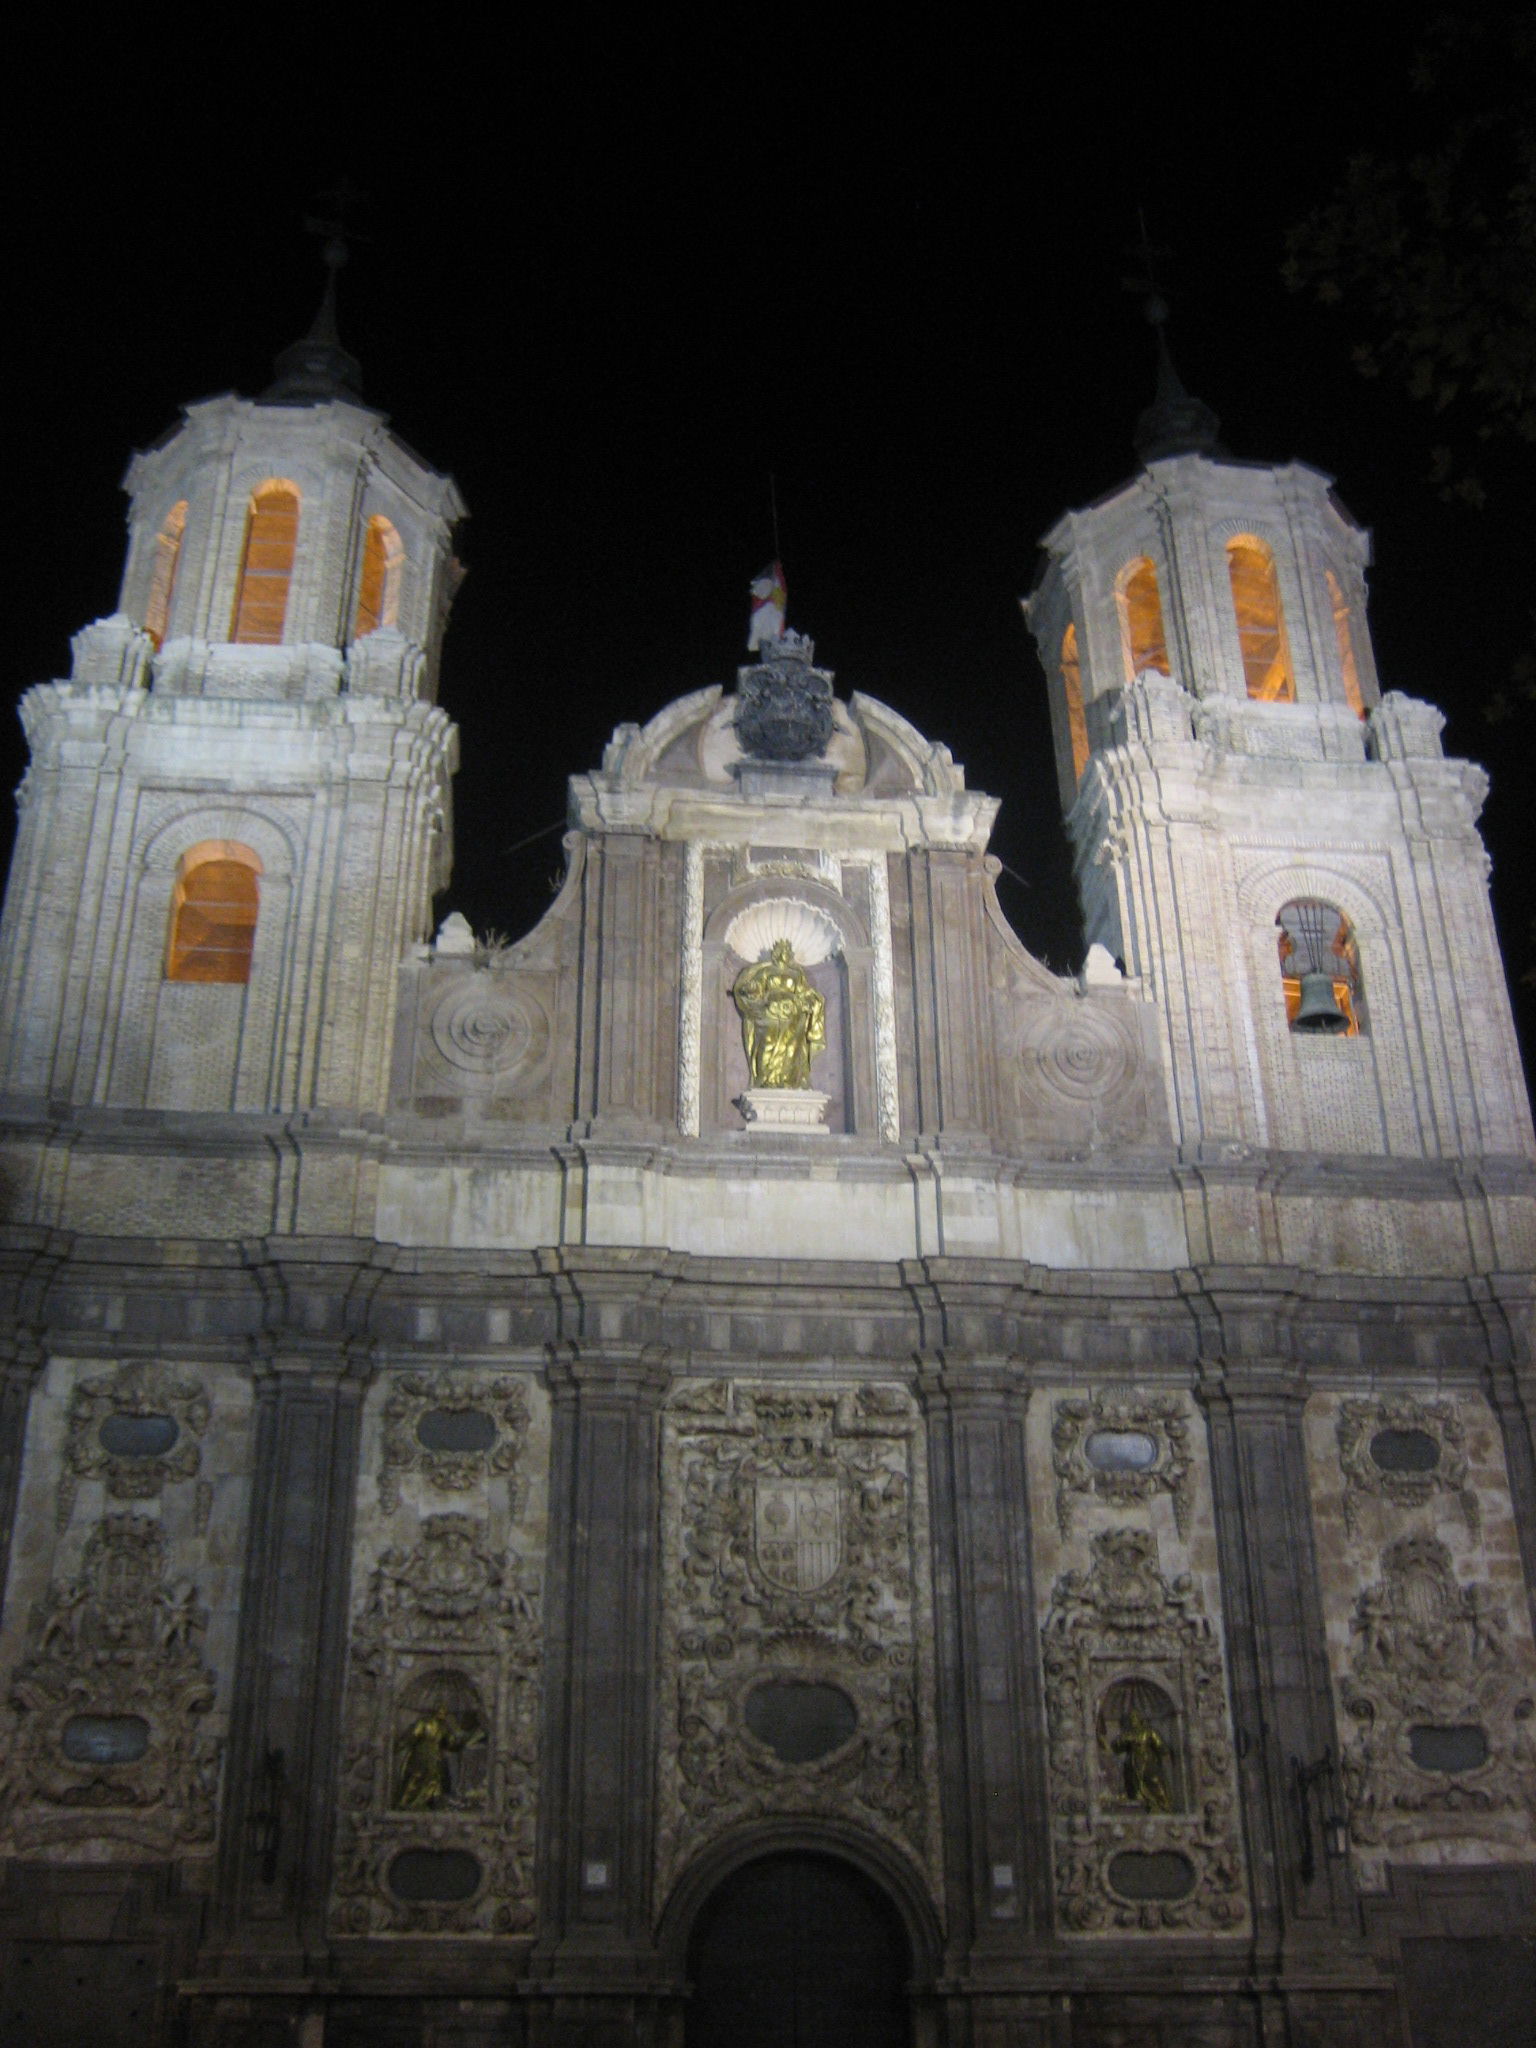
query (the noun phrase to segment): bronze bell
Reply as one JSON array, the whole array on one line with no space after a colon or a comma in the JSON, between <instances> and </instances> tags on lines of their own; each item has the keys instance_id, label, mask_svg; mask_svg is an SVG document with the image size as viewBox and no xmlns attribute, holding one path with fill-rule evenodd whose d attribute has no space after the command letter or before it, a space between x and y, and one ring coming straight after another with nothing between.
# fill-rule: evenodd
<instances>
[{"instance_id":1,"label":"bronze bell","mask_svg":"<svg viewBox=\"0 0 1536 2048\"><path fill-rule=\"evenodd\" d=\"M1333 976L1326 973L1309 973L1300 977L1300 1001L1293 1023L1293 1029L1298 1032L1338 1035L1349 1032L1350 1018L1339 1006L1335 997Z\"/></svg>"}]
</instances>

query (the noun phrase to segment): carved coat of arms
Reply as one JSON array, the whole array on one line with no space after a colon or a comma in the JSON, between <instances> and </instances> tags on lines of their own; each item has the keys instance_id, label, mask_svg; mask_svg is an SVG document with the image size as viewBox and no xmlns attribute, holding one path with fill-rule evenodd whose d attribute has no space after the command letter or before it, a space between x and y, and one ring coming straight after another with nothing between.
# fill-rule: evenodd
<instances>
[{"instance_id":1,"label":"carved coat of arms","mask_svg":"<svg viewBox=\"0 0 1536 2048\"><path fill-rule=\"evenodd\" d=\"M835 1476L816 1478L774 1478L758 1476L755 1488L756 1559L765 1579L788 1592L809 1593L826 1584L836 1572L841 1558L841 1524L838 1481Z\"/></svg>"}]
</instances>

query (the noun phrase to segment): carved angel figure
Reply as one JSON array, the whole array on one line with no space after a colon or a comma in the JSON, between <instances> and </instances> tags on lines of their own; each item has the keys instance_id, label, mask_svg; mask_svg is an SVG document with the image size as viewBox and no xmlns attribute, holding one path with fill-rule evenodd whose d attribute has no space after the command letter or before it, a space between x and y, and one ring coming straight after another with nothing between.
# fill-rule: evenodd
<instances>
[{"instance_id":1,"label":"carved angel figure","mask_svg":"<svg viewBox=\"0 0 1536 2048\"><path fill-rule=\"evenodd\" d=\"M742 1021L743 1043L752 1086L759 1088L808 1089L812 1055L825 1049L825 1000L794 958L788 939L774 940L768 959L746 967L733 985L732 996Z\"/></svg>"}]
</instances>

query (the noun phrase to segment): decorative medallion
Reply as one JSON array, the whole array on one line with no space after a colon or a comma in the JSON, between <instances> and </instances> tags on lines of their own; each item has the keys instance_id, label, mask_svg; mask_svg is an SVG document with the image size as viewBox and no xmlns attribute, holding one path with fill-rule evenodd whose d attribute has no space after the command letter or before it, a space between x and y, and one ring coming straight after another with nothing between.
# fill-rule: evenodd
<instances>
[{"instance_id":1,"label":"decorative medallion","mask_svg":"<svg viewBox=\"0 0 1536 2048\"><path fill-rule=\"evenodd\" d=\"M1132 1076L1136 1059L1133 1045L1121 1023L1079 996L1058 1000L1043 1000L1030 1006L1021 1046L1024 1079L1030 1093L1046 1107L1063 1096L1079 1102L1098 1103L1119 1090Z\"/></svg>"},{"instance_id":2,"label":"decorative medallion","mask_svg":"<svg viewBox=\"0 0 1536 2048\"><path fill-rule=\"evenodd\" d=\"M1193 1484L1187 1407L1176 1396L1111 1395L1107 1393L1058 1401L1053 1411L1052 1448L1058 1526L1063 1537L1070 1535L1075 1503L1086 1496L1120 1509L1146 1503L1159 1492L1171 1496L1179 1536L1188 1538L1193 1505Z\"/></svg>"},{"instance_id":3,"label":"decorative medallion","mask_svg":"<svg viewBox=\"0 0 1536 2048\"><path fill-rule=\"evenodd\" d=\"M932 1697L923 1646L930 1639L920 1422L905 1388L877 1384L806 1391L717 1381L681 1387L670 1402L664 1448L666 1629L663 1646L658 1895L664 1897L683 1862L710 1838L747 1817L796 1814L846 1817L882 1835L921 1865L931 1886L939 1883Z\"/></svg>"},{"instance_id":4,"label":"decorative medallion","mask_svg":"<svg viewBox=\"0 0 1536 2048\"><path fill-rule=\"evenodd\" d=\"M333 1918L337 1933L504 1934L522 1932L533 1925L538 1666L540 1659L540 1584L519 1551L492 1543L487 1524L465 1513L425 1516L413 1544L387 1548L380 1554L352 1633ZM413 1398L426 1403L442 1391L434 1382Z\"/></svg>"},{"instance_id":5,"label":"decorative medallion","mask_svg":"<svg viewBox=\"0 0 1536 2048\"><path fill-rule=\"evenodd\" d=\"M1367 1850L1440 1837L1527 1842L1536 1812L1536 1732L1529 1661L1512 1650L1503 1603L1486 1583L1461 1584L1454 1575L1449 1551L1436 1537L1408 1535L1381 1551L1379 1579L1359 1593L1352 1622L1351 1668L1340 1689L1350 1726L1342 1758L1351 1840Z\"/></svg>"},{"instance_id":6,"label":"decorative medallion","mask_svg":"<svg viewBox=\"0 0 1536 2048\"><path fill-rule=\"evenodd\" d=\"M417 1473L432 1489L462 1494L478 1488L494 1477L506 1477L513 1520L522 1515L527 1486L521 1468L530 1420L528 1393L520 1379L442 1373L403 1375L392 1387L384 1410L384 1433L378 1485L381 1507L390 1514L400 1505L402 1476Z\"/></svg>"},{"instance_id":7,"label":"decorative medallion","mask_svg":"<svg viewBox=\"0 0 1536 2048\"><path fill-rule=\"evenodd\" d=\"M168 1482L193 1478L199 1472L202 1440L210 1418L210 1403L200 1382L173 1378L159 1366L131 1360L110 1373L77 1382L70 1405L68 1430L56 1501L56 1522L61 1531L69 1523L81 1480L101 1479L111 1500L158 1500ZM206 1528L212 1490L200 1485L195 1501L196 1526Z\"/></svg>"},{"instance_id":8,"label":"decorative medallion","mask_svg":"<svg viewBox=\"0 0 1536 2048\"><path fill-rule=\"evenodd\" d=\"M167 1579L164 1539L158 1521L130 1513L108 1516L91 1531L77 1576L53 1581L31 1611L26 1654L14 1673L8 1697L14 1724L0 1763L0 1842L19 1852L61 1842L108 1837L160 1855L211 1841L214 1833L219 1749L204 1720L215 1704L215 1678L200 1656L208 1615L189 1579Z\"/></svg>"},{"instance_id":9,"label":"decorative medallion","mask_svg":"<svg viewBox=\"0 0 1536 2048\"><path fill-rule=\"evenodd\" d=\"M1080 1934L1244 1931L1248 1912L1224 1674L1220 1652L1191 1577L1167 1580L1159 1570L1156 1537L1146 1530L1119 1529L1094 1536L1091 1567L1059 1578L1043 1635L1057 1907L1063 1929Z\"/></svg>"},{"instance_id":10,"label":"decorative medallion","mask_svg":"<svg viewBox=\"0 0 1536 2048\"><path fill-rule=\"evenodd\" d=\"M1408 1396L1392 1399L1345 1399L1340 1406L1337 1434L1339 1458L1345 1482L1344 1513L1348 1533L1358 1535L1363 1501L1381 1499L1400 1509L1419 1508L1443 1493L1455 1498L1469 1534L1477 1536L1480 1524L1478 1500L1469 1482L1464 1426L1456 1403L1449 1399L1426 1402Z\"/></svg>"}]
</instances>

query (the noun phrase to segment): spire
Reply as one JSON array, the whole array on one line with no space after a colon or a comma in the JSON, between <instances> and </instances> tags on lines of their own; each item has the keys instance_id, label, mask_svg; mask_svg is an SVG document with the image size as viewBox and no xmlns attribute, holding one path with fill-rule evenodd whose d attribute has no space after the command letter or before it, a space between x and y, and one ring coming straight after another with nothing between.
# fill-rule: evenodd
<instances>
[{"instance_id":1,"label":"spire","mask_svg":"<svg viewBox=\"0 0 1536 2048\"><path fill-rule=\"evenodd\" d=\"M1166 300L1154 290L1146 302L1146 318L1156 331L1158 358L1156 388L1152 404L1143 411L1136 422L1134 446L1143 463L1178 454L1220 454L1219 421L1213 410L1187 392L1173 363L1165 333L1170 311Z\"/></svg>"},{"instance_id":2,"label":"spire","mask_svg":"<svg viewBox=\"0 0 1536 2048\"><path fill-rule=\"evenodd\" d=\"M336 318L337 274L348 258L347 234L343 214L350 195L341 189L331 197L333 218L306 220L306 229L322 238L321 258L327 274L321 301L307 334L281 351L274 360L274 381L260 396L263 404L308 405L335 399L357 400L362 396L360 363L341 345Z\"/></svg>"}]
</instances>

